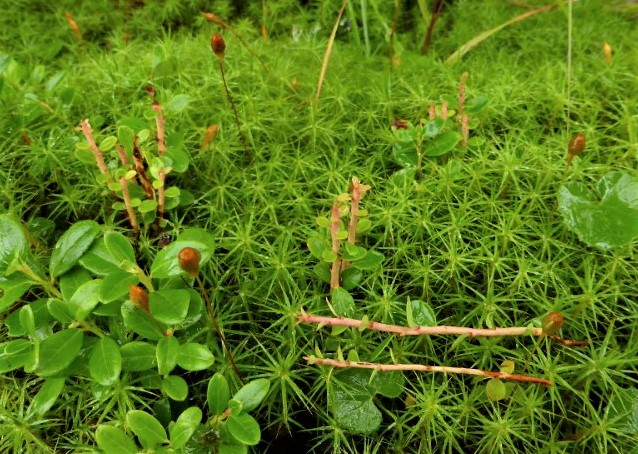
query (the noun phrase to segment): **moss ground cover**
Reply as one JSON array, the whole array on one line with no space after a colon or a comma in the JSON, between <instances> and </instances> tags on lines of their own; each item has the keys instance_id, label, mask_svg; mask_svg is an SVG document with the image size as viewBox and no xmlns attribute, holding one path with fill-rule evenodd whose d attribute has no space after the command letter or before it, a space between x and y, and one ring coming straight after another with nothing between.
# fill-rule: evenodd
<instances>
[{"instance_id":1,"label":"moss ground cover","mask_svg":"<svg viewBox=\"0 0 638 454\"><path fill-rule=\"evenodd\" d=\"M42 341L60 332L70 338L85 327L51 317L44 324L35 310L33 333L22 308L55 298L45 286L35 286L4 307L0 343L0 450L8 452L94 452L102 434L149 453L189 448L201 452L275 452L294 446L298 452L635 452L638 433L638 363L636 242L606 249L587 244L565 224L557 196L563 185L578 182L591 189L610 172L623 172L635 179L638 148L638 29L629 4L592 1L564 4L497 32L450 66L444 59L477 35L545 3L455 1L442 10L428 55L419 54L430 2L404 2L397 15L391 2L363 1L346 4L318 102L315 95L324 53L341 2L167 2L103 2L16 2L0 20L0 209L23 228L34 258L46 264L59 237L78 221L95 220L102 231L128 239L140 270L152 270L162 252L154 222L143 223L136 239L125 211L112 208L119 196L100 179L97 167L86 155L80 121L88 118L112 172L120 165L114 148L102 146L114 137L121 141L123 127L151 131L142 152L154 151L155 121L147 89L151 84L165 117L168 148L187 155L187 170L167 174L168 185L179 187L181 204L167 209L162 230L174 241L194 241L201 230L215 240L199 270L201 315L198 323L176 332L174 339L202 355L214 355L214 362L184 360L167 367L172 341L154 340L119 326L119 307L132 307L130 294L114 297L118 315L87 315L110 341L85 341L78 349L125 355L148 338L154 375L122 363L122 372L85 367L57 376L10 365L17 340ZM353 176L371 187L361 202L371 226L356 244L384 255L381 265L363 270L348 293L355 305L349 314L339 311L308 247L308 238L332 239L316 218L327 220L336 197L347 192ZM400 119L420 128L448 98L453 111L460 80L467 71L466 100L487 99L486 107L470 118L470 143L437 157L423 157L420 172L396 159ZM585 341L587 346L569 347L545 337L396 336L370 329L341 329L298 323L301 311L328 317L339 315L396 325L449 325L478 328L541 326L544 315L558 311L564 318L560 336ZM423 364L500 371L511 360L516 372L550 380L553 386L503 381L504 391L488 389L486 378L442 373L371 371L307 364L304 356L380 364ZM209 40L216 31L225 39L224 73L238 116L234 114ZM147 271L157 286L179 300L189 282ZM586 147L567 168L567 145L576 131L586 136ZM209 303L241 375L236 375L226 349L207 318ZM1 254L3 299L10 293L10 256ZM64 285L74 286L65 271L46 280L66 298ZM568 17L572 19L571 77L567 77ZM628 221L634 216L636 196L629 185ZM207 21L202 12L213 12L226 26ZM152 310L159 321L180 316ZM610 63L603 53L604 42L614 50ZM188 398L180 398L181 380L188 384ZM143 411L162 423L158 430ZM394 60L389 59L393 27Z\"/></svg>"}]
</instances>

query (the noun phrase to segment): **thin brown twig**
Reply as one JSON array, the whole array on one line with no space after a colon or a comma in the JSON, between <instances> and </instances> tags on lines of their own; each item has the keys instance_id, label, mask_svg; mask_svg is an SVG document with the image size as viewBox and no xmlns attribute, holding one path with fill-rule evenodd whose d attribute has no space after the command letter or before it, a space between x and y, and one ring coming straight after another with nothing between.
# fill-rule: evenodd
<instances>
[{"instance_id":1,"label":"thin brown twig","mask_svg":"<svg viewBox=\"0 0 638 454\"><path fill-rule=\"evenodd\" d=\"M336 257L332 264L331 271L331 279L330 284L332 291L340 286L341 258L339 253L340 245L340 241L338 237L340 226L340 221L339 204L336 199L332 206L330 229L332 241L332 252Z\"/></svg>"},{"instance_id":2,"label":"thin brown twig","mask_svg":"<svg viewBox=\"0 0 638 454\"><path fill-rule=\"evenodd\" d=\"M123 197L123 201L125 205L130 224L135 234L137 235L139 231L139 225L137 221L135 212L131 202L130 194L128 188L128 181L124 178L120 178L119 182L121 187Z\"/></svg>"},{"instance_id":3,"label":"thin brown twig","mask_svg":"<svg viewBox=\"0 0 638 454\"><path fill-rule=\"evenodd\" d=\"M107 167L104 160L104 156L102 152L97 145L94 138L89 120L85 119L86 120L81 121L81 128L84 135L87 140L88 145L96 160L96 163L99 169L102 174L107 176L107 181L110 183L114 182Z\"/></svg>"},{"instance_id":4,"label":"thin brown twig","mask_svg":"<svg viewBox=\"0 0 638 454\"><path fill-rule=\"evenodd\" d=\"M520 382L524 382L540 384L547 386L553 386L550 380L531 376L512 374L501 372L495 372L469 368L412 364L385 364L328 359L324 358L317 358L313 356L304 356L303 359L311 365L315 364L340 368L354 368L369 369L381 371L414 371L429 372L450 373L479 376Z\"/></svg>"},{"instance_id":5,"label":"thin brown twig","mask_svg":"<svg viewBox=\"0 0 638 454\"><path fill-rule=\"evenodd\" d=\"M444 0L439 0L434 10L426 32L420 51L421 55L425 55L428 51L432 40L433 30L437 21L441 14L444 3Z\"/></svg>"},{"instance_id":6,"label":"thin brown twig","mask_svg":"<svg viewBox=\"0 0 638 454\"><path fill-rule=\"evenodd\" d=\"M314 316L303 312L297 316L297 320L301 323L312 324L318 324L321 326L343 326L360 329L368 329L377 331L394 333L400 336L441 335L466 335L471 338L478 337L517 336L527 335L538 337L546 335L541 328L523 327L510 327L485 329L443 325L435 326L422 326L408 327L404 326L387 324L371 321L365 321L342 317L334 317ZM564 339L554 335L549 335L550 338L564 345L572 347L582 347L587 345L588 342Z\"/></svg>"},{"instance_id":7,"label":"thin brown twig","mask_svg":"<svg viewBox=\"0 0 638 454\"><path fill-rule=\"evenodd\" d=\"M325 51L317 86L317 90L315 98L318 104L320 97L328 65L334 44L337 32L341 18L344 12L348 2L348 0L343 0L342 4L340 8L334 25Z\"/></svg>"},{"instance_id":8,"label":"thin brown twig","mask_svg":"<svg viewBox=\"0 0 638 454\"><path fill-rule=\"evenodd\" d=\"M208 313L214 328L221 342L224 349L225 350L234 372L237 377L240 384L243 384L242 376L237 366L229 346L218 324L213 311L212 303L205 288L204 284L198 274L195 278L198 284L200 292L203 296L205 300Z\"/></svg>"},{"instance_id":9,"label":"thin brown twig","mask_svg":"<svg viewBox=\"0 0 638 454\"><path fill-rule=\"evenodd\" d=\"M234 115L239 137L244 149L246 159L250 159L251 155L250 150L247 139L242 130L237 109L227 83L224 68L224 62L222 58L218 58L218 62L222 78L226 96L231 106Z\"/></svg>"}]
</instances>

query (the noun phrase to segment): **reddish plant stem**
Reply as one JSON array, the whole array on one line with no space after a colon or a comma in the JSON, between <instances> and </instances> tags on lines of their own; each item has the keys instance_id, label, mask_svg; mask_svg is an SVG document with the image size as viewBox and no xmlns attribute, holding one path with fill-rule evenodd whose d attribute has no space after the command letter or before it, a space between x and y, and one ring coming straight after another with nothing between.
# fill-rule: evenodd
<instances>
[{"instance_id":1,"label":"reddish plant stem","mask_svg":"<svg viewBox=\"0 0 638 454\"><path fill-rule=\"evenodd\" d=\"M397 364L388 365L375 363L328 359L304 356L304 359L310 364L329 366L339 368L356 368L369 369L381 371L410 371L433 372L462 374L486 377L519 382L524 382L540 384L547 386L553 386L549 380L532 376L512 374L501 372L494 372L469 368L427 365Z\"/></svg>"},{"instance_id":2,"label":"reddish plant stem","mask_svg":"<svg viewBox=\"0 0 638 454\"><path fill-rule=\"evenodd\" d=\"M83 38L82 37L82 33L80 28L73 16L69 11L65 11L64 15L70 28L74 35L78 43L81 43Z\"/></svg>"},{"instance_id":3,"label":"reddish plant stem","mask_svg":"<svg viewBox=\"0 0 638 454\"><path fill-rule=\"evenodd\" d=\"M120 178L119 182L122 190L123 200L126 207L127 214L132 228L135 234L137 235L139 231L139 225L136 218L135 212L131 203L130 194L128 188L128 181L124 178Z\"/></svg>"},{"instance_id":4,"label":"reddish plant stem","mask_svg":"<svg viewBox=\"0 0 638 454\"><path fill-rule=\"evenodd\" d=\"M357 177L353 177L352 180L351 193L351 197L350 218L348 232L348 242L355 245L356 237L356 229L358 220L359 208L359 203L362 198L370 187L367 185L362 185Z\"/></svg>"},{"instance_id":5,"label":"reddish plant stem","mask_svg":"<svg viewBox=\"0 0 638 454\"><path fill-rule=\"evenodd\" d=\"M401 336L436 335L466 335L471 338L478 337L515 336L528 335L538 337L546 335L541 328L513 327L485 329L443 325L437 326L424 326L408 327L361 320L342 317L329 317L309 315L303 312L297 317L298 321L302 323L332 326L345 326L360 329L366 329L397 334ZM571 347L583 347L588 345L588 342L566 339L564 339L556 335L550 335L549 338L563 345Z\"/></svg>"},{"instance_id":6,"label":"reddish plant stem","mask_svg":"<svg viewBox=\"0 0 638 454\"><path fill-rule=\"evenodd\" d=\"M461 138L462 136L461 145L462 147L466 147L468 146L469 134L469 118L467 114L463 114L461 118Z\"/></svg>"},{"instance_id":7,"label":"reddish plant stem","mask_svg":"<svg viewBox=\"0 0 638 454\"><path fill-rule=\"evenodd\" d=\"M440 15L444 4L444 0L439 0L434 10L423 41L420 51L421 54L424 55L428 52L432 39L433 30L438 19Z\"/></svg>"},{"instance_id":8,"label":"reddish plant stem","mask_svg":"<svg viewBox=\"0 0 638 454\"><path fill-rule=\"evenodd\" d=\"M154 199L154 190L145 170L144 165L142 154L138 144L137 137L135 137L133 145L133 157L135 170L137 174L138 180L143 188L148 199Z\"/></svg>"},{"instance_id":9,"label":"reddish plant stem","mask_svg":"<svg viewBox=\"0 0 638 454\"><path fill-rule=\"evenodd\" d=\"M129 164L129 160L124 149L120 144L116 144L115 148L121 161L123 165L127 165Z\"/></svg>"},{"instance_id":10,"label":"reddish plant stem","mask_svg":"<svg viewBox=\"0 0 638 454\"><path fill-rule=\"evenodd\" d=\"M467 72L464 72L461 77L459 85L458 102L458 111L457 118L461 118L463 117L465 98L466 95L465 90L465 84L469 75Z\"/></svg>"},{"instance_id":11,"label":"reddish plant stem","mask_svg":"<svg viewBox=\"0 0 638 454\"><path fill-rule=\"evenodd\" d=\"M244 383L229 346L218 324L213 311L212 302L206 291L203 281L198 275L195 278L199 287L200 292L203 296L205 300L208 313L214 328L220 340L235 374L240 384Z\"/></svg>"},{"instance_id":12,"label":"reddish plant stem","mask_svg":"<svg viewBox=\"0 0 638 454\"><path fill-rule=\"evenodd\" d=\"M340 245L340 241L338 237L340 226L340 217L338 201L335 201L332 208L330 229L332 240L332 247L331 251L336 255L336 259L333 261L331 271L331 280L330 285L332 290L340 287L340 276L342 260L339 253Z\"/></svg>"},{"instance_id":13,"label":"reddish plant stem","mask_svg":"<svg viewBox=\"0 0 638 454\"><path fill-rule=\"evenodd\" d=\"M94 138L90 124L88 119L86 119L81 122L81 128L84 135L87 140L88 145L96 160L96 163L100 171L103 175L107 175L107 181L112 184L113 180L105 163L103 154L97 145Z\"/></svg>"},{"instance_id":14,"label":"reddish plant stem","mask_svg":"<svg viewBox=\"0 0 638 454\"><path fill-rule=\"evenodd\" d=\"M153 98L153 110L157 112L156 118L157 136L157 142L158 154L160 158L163 157L167 150L165 134L165 118L160 104ZM165 184L166 174L163 165L158 171L159 186L157 190L157 217L156 219L157 231L161 233L162 229L161 224L164 216L165 198Z\"/></svg>"}]
</instances>

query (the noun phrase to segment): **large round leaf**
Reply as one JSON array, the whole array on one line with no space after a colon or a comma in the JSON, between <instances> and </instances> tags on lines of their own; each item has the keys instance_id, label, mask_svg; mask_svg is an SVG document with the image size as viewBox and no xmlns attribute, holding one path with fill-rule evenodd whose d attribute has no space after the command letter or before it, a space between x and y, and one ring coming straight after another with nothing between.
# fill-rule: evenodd
<instances>
[{"instance_id":1,"label":"large round leaf","mask_svg":"<svg viewBox=\"0 0 638 454\"><path fill-rule=\"evenodd\" d=\"M559 209L567 226L578 235L581 240L590 245L605 249L623 246L628 244L638 237L638 178L625 172L613 172L604 176L597 185L597 194L592 193L585 184L576 182L568 183L561 187L558 194Z\"/></svg>"}]
</instances>

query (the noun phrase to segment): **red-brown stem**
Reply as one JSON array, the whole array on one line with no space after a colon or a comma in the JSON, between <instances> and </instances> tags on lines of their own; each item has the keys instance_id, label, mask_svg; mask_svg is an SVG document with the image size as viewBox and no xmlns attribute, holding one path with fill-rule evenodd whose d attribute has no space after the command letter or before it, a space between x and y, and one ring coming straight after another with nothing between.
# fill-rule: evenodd
<instances>
[{"instance_id":1,"label":"red-brown stem","mask_svg":"<svg viewBox=\"0 0 638 454\"><path fill-rule=\"evenodd\" d=\"M427 54L430 45L432 40L432 36L434 27L441 13L444 2L444 0L438 0L438 3L435 10L434 10L429 24L421 47L420 52L423 55Z\"/></svg>"},{"instance_id":2,"label":"red-brown stem","mask_svg":"<svg viewBox=\"0 0 638 454\"><path fill-rule=\"evenodd\" d=\"M82 42L82 33L80 28L76 21L74 19L72 15L69 11L65 11L64 15L70 28L79 44L80 43Z\"/></svg>"},{"instance_id":3,"label":"red-brown stem","mask_svg":"<svg viewBox=\"0 0 638 454\"><path fill-rule=\"evenodd\" d=\"M157 132L156 131L157 140L158 154L160 157L164 155L167 149L166 145L165 132L165 118L160 104L155 101L153 103L153 110L157 112L156 118L156 122Z\"/></svg>"},{"instance_id":4,"label":"red-brown stem","mask_svg":"<svg viewBox=\"0 0 638 454\"><path fill-rule=\"evenodd\" d=\"M250 159L250 151L247 139L242 130L237 109L231 94L226 80L224 68L224 63L223 58L218 58L218 62L226 96L231 106L234 115L239 137L244 149L245 157L246 159Z\"/></svg>"},{"instance_id":5,"label":"red-brown stem","mask_svg":"<svg viewBox=\"0 0 638 454\"><path fill-rule=\"evenodd\" d=\"M429 109L428 115L430 120L432 120L436 118L436 109L434 104L430 104Z\"/></svg>"},{"instance_id":6,"label":"red-brown stem","mask_svg":"<svg viewBox=\"0 0 638 454\"><path fill-rule=\"evenodd\" d=\"M511 374L500 372L494 372L469 368L442 366L410 364L383 364L364 362L360 362L310 357L305 356L304 358L309 364L313 364L341 368L356 368L369 369L381 371L410 371L433 372L462 374L479 376L519 382L524 382L540 384L547 386L553 386L549 380L532 376Z\"/></svg>"},{"instance_id":7,"label":"red-brown stem","mask_svg":"<svg viewBox=\"0 0 638 454\"><path fill-rule=\"evenodd\" d=\"M88 119L86 119L81 122L81 128L84 135L87 140L88 145L96 160L96 163L101 173L108 176L107 182L112 183L113 181L107 167L105 163L103 154L97 145L94 138L90 124Z\"/></svg>"},{"instance_id":8,"label":"red-brown stem","mask_svg":"<svg viewBox=\"0 0 638 454\"><path fill-rule=\"evenodd\" d=\"M166 175L163 167L158 170L158 178L160 185L157 191L157 226L159 231L161 231L161 226L160 224L164 216L165 198L165 183Z\"/></svg>"},{"instance_id":9,"label":"red-brown stem","mask_svg":"<svg viewBox=\"0 0 638 454\"><path fill-rule=\"evenodd\" d=\"M144 165L142 154L138 144L137 137L135 137L133 147L133 157L135 170L137 174L138 180L144 189L147 198L151 200L154 198L154 190L145 170Z\"/></svg>"},{"instance_id":10,"label":"red-brown stem","mask_svg":"<svg viewBox=\"0 0 638 454\"><path fill-rule=\"evenodd\" d=\"M486 329L452 326L421 326L409 327L397 325L393 325L370 321L364 323L360 320L342 317L332 317L314 316L303 313L297 317L300 322L312 324L310 323L332 326L345 326L355 328L362 328L379 331L395 333L401 336L436 335L466 335L470 337L516 336L524 335L541 336L543 333L542 328L514 327Z\"/></svg>"},{"instance_id":11,"label":"red-brown stem","mask_svg":"<svg viewBox=\"0 0 638 454\"><path fill-rule=\"evenodd\" d=\"M469 138L469 118L467 114L463 114L461 118L461 135L462 139L461 143L462 147L467 147Z\"/></svg>"},{"instance_id":12,"label":"red-brown stem","mask_svg":"<svg viewBox=\"0 0 638 454\"><path fill-rule=\"evenodd\" d=\"M465 97L465 84L469 75L467 72L464 72L461 77L459 85L458 102L458 109L457 118L462 118L464 109Z\"/></svg>"},{"instance_id":13,"label":"red-brown stem","mask_svg":"<svg viewBox=\"0 0 638 454\"><path fill-rule=\"evenodd\" d=\"M339 253L340 243L338 236L340 225L340 217L338 201L335 201L333 205L331 216L330 230L332 239L332 247L331 251L336 255L336 259L333 261L331 271L331 290L340 287L341 258Z\"/></svg>"},{"instance_id":14,"label":"red-brown stem","mask_svg":"<svg viewBox=\"0 0 638 454\"><path fill-rule=\"evenodd\" d=\"M448 116L448 103L447 101L443 101L441 107L441 117L444 121L447 120Z\"/></svg>"},{"instance_id":15,"label":"red-brown stem","mask_svg":"<svg viewBox=\"0 0 638 454\"><path fill-rule=\"evenodd\" d=\"M130 194L128 188L128 181L124 178L120 178L119 182L122 190L123 200L126 207L127 214L132 228L136 234L139 230L139 225L136 218L135 212L133 208L131 203Z\"/></svg>"},{"instance_id":16,"label":"red-brown stem","mask_svg":"<svg viewBox=\"0 0 638 454\"><path fill-rule=\"evenodd\" d=\"M129 160L124 149L121 145L117 144L116 145L115 147L121 162L124 166L129 164Z\"/></svg>"},{"instance_id":17,"label":"red-brown stem","mask_svg":"<svg viewBox=\"0 0 638 454\"><path fill-rule=\"evenodd\" d=\"M350 218L348 230L348 242L355 245L356 237L356 229L358 220L359 204L361 198L365 191L362 190L359 178L353 177L352 180L351 201L350 212Z\"/></svg>"},{"instance_id":18,"label":"red-brown stem","mask_svg":"<svg viewBox=\"0 0 638 454\"><path fill-rule=\"evenodd\" d=\"M236 375L240 384L244 384L240 373L230 349L230 348L218 324L213 311L212 303L205 288L204 284L202 280L198 275L195 278L198 284L200 292L203 296L205 300L208 313L214 328L221 342L224 349L225 350L234 372Z\"/></svg>"}]
</instances>

